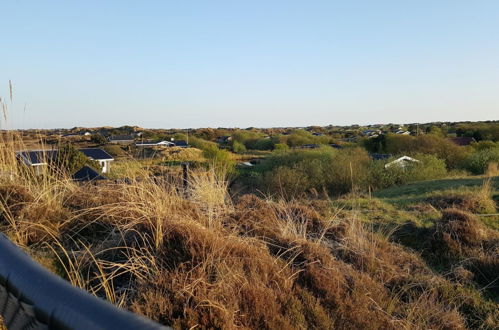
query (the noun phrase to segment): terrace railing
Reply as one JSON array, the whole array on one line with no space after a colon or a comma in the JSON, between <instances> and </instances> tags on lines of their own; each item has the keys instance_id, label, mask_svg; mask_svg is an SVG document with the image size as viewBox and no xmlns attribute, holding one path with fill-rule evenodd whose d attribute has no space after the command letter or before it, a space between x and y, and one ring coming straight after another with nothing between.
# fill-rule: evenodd
<instances>
[{"instance_id":1,"label":"terrace railing","mask_svg":"<svg viewBox=\"0 0 499 330\"><path fill-rule=\"evenodd\" d=\"M1 233L0 236L0 314L6 327L10 329L80 329L84 330L97 329L169 329L150 320L119 308L80 289L51 273L35 262L26 254Z\"/></svg>"}]
</instances>

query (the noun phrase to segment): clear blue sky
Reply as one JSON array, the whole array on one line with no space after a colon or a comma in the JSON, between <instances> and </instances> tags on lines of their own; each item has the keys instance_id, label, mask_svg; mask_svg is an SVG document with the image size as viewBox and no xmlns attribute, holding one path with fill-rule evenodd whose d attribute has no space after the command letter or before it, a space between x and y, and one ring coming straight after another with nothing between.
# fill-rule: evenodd
<instances>
[{"instance_id":1,"label":"clear blue sky","mask_svg":"<svg viewBox=\"0 0 499 330\"><path fill-rule=\"evenodd\" d=\"M499 119L499 1L464 0L374 1L255 0L97 1L4 0L1 4L0 96L8 97L8 79L14 83L14 101L10 108L10 126L16 128L41 128L136 124L145 127L256 127L446 121Z\"/></svg>"}]
</instances>

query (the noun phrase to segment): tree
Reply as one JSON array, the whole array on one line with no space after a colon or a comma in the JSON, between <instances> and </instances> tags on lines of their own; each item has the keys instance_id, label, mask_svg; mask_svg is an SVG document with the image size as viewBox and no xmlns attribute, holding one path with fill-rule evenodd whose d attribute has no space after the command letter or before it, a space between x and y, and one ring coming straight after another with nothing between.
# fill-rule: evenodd
<instances>
[{"instance_id":1,"label":"tree","mask_svg":"<svg viewBox=\"0 0 499 330\"><path fill-rule=\"evenodd\" d=\"M78 150L71 144L67 144L61 147L60 147L54 164L57 168L65 171L72 174L81 168L85 165L90 165L94 167L98 167L98 163L92 161L87 158L83 153Z\"/></svg>"},{"instance_id":2,"label":"tree","mask_svg":"<svg viewBox=\"0 0 499 330\"><path fill-rule=\"evenodd\" d=\"M93 134L91 137L91 142L92 142L99 145L103 145L107 143L107 139L102 135L98 133L97 134Z\"/></svg>"}]
</instances>

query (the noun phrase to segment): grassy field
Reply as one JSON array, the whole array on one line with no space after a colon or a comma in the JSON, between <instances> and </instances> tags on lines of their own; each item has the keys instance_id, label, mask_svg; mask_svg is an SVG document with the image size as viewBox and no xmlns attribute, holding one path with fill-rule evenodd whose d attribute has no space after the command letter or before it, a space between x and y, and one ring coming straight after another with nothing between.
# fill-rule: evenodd
<instances>
[{"instance_id":1,"label":"grassy field","mask_svg":"<svg viewBox=\"0 0 499 330\"><path fill-rule=\"evenodd\" d=\"M438 213L432 212L439 210L434 210L423 207L420 205L431 205L441 209L444 207L451 207L455 204L461 205L465 199L475 206L467 210L475 214L485 224L489 227L494 229L499 230L499 215L497 212L497 205L499 202L499 176L492 177L476 176L472 177L454 178L418 182L377 191L372 195L381 201L390 205L400 212L411 213L423 221L432 222L432 215L439 217ZM427 213L421 213L421 209L426 209ZM444 203L437 202L443 199L447 201Z\"/></svg>"},{"instance_id":2,"label":"grassy field","mask_svg":"<svg viewBox=\"0 0 499 330\"><path fill-rule=\"evenodd\" d=\"M426 181L413 183L401 186L392 187L375 192L373 196L394 204L408 204L420 201L437 192L462 190L473 191L480 189L489 178L490 177L476 176L471 177L454 178ZM495 200L499 200L499 176L490 178L493 197Z\"/></svg>"}]
</instances>

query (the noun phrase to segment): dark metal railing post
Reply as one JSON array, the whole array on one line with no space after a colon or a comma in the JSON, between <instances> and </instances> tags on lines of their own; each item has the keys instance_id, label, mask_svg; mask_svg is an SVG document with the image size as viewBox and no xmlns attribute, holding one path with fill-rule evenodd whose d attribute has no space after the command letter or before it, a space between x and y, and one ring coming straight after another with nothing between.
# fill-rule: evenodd
<instances>
[{"instance_id":1,"label":"dark metal railing post","mask_svg":"<svg viewBox=\"0 0 499 330\"><path fill-rule=\"evenodd\" d=\"M183 162L181 163L182 169L182 177L183 183L184 191L186 194L189 188L189 163L187 162Z\"/></svg>"}]
</instances>

